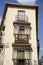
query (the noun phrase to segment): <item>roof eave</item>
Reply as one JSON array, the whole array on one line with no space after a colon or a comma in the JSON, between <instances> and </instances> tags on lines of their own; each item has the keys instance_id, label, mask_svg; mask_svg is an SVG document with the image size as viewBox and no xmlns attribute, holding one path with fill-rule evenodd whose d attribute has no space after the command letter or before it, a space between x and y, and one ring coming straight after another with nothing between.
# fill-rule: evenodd
<instances>
[{"instance_id":1,"label":"roof eave","mask_svg":"<svg viewBox=\"0 0 43 65\"><path fill-rule=\"evenodd\" d=\"M5 3L4 9L1 22L1 28L2 28L4 20L6 15L7 9L9 7L15 7L13 6L18 7L29 8L35 8L37 11L39 6L37 5L28 5L15 3L7 3L9 2Z\"/></svg>"}]
</instances>

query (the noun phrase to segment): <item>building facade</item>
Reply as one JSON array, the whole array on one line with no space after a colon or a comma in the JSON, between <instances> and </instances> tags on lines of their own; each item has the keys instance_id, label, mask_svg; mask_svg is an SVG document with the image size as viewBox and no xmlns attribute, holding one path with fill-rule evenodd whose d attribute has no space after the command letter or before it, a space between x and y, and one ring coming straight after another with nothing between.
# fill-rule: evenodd
<instances>
[{"instance_id":1,"label":"building facade","mask_svg":"<svg viewBox=\"0 0 43 65\"><path fill-rule=\"evenodd\" d=\"M43 65L43 55L42 55L40 60L39 61L39 65Z\"/></svg>"},{"instance_id":2,"label":"building facade","mask_svg":"<svg viewBox=\"0 0 43 65\"><path fill-rule=\"evenodd\" d=\"M38 65L38 59L39 51L39 47L38 32L38 6L32 5L27 5L12 3L5 3L5 6L2 18L1 23L1 35L0 35L2 39L2 41L0 45L0 49L1 49L2 49L0 53L1 55L2 53L2 64L5 65L26 65L24 64L29 65ZM1 48L1 44L2 44L2 48Z\"/></svg>"}]
</instances>

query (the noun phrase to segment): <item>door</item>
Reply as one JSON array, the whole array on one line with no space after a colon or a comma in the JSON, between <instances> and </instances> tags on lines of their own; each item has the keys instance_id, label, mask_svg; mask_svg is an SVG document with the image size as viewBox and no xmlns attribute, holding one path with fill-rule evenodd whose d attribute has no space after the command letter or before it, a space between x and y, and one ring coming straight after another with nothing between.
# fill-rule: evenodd
<instances>
[{"instance_id":1,"label":"door","mask_svg":"<svg viewBox=\"0 0 43 65\"><path fill-rule=\"evenodd\" d=\"M22 50L22 48L18 50L17 51L17 59L22 59L20 60L24 59L24 50Z\"/></svg>"},{"instance_id":2,"label":"door","mask_svg":"<svg viewBox=\"0 0 43 65\"><path fill-rule=\"evenodd\" d=\"M21 59L23 60L19 59L17 61L17 65L25 65L25 60Z\"/></svg>"}]
</instances>

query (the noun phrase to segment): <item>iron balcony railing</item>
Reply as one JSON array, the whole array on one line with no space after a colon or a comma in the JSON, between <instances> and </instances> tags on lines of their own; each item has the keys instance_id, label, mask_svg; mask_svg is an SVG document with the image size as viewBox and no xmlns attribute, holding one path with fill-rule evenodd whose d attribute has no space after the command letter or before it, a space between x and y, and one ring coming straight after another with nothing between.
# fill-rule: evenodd
<instances>
[{"instance_id":1,"label":"iron balcony railing","mask_svg":"<svg viewBox=\"0 0 43 65\"><path fill-rule=\"evenodd\" d=\"M16 55L13 51L12 59L14 60L15 59L25 59L25 53L23 52L17 52L17 53Z\"/></svg>"},{"instance_id":2,"label":"iron balcony railing","mask_svg":"<svg viewBox=\"0 0 43 65\"><path fill-rule=\"evenodd\" d=\"M29 34L14 34L15 39L15 43L29 43Z\"/></svg>"},{"instance_id":3,"label":"iron balcony railing","mask_svg":"<svg viewBox=\"0 0 43 65\"><path fill-rule=\"evenodd\" d=\"M30 51L27 51L27 52L23 50L19 50L21 49L17 50L13 50L12 57L13 61L15 59L30 59L31 58L31 54Z\"/></svg>"},{"instance_id":4,"label":"iron balcony railing","mask_svg":"<svg viewBox=\"0 0 43 65\"><path fill-rule=\"evenodd\" d=\"M14 61L14 65L32 65L32 61L29 59L14 59L13 63Z\"/></svg>"},{"instance_id":5,"label":"iron balcony railing","mask_svg":"<svg viewBox=\"0 0 43 65\"><path fill-rule=\"evenodd\" d=\"M26 16L18 15L16 15L15 18L16 21L24 22L22 21L27 22L28 22L28 16L24 15Z\"/></svg>"}]
</instances>

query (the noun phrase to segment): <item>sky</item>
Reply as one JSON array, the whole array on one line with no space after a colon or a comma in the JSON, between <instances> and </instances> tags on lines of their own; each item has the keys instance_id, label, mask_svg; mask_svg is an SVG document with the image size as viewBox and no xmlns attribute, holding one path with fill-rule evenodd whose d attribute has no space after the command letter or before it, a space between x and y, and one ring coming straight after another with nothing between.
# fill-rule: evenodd
<instances>
[{"instance_id":1,"label":"sky","mask_svg":"<svg viewBox=\"0 0 43 65\"><path fill-rule=\"evenodd\" d=\"M39 7L38 18L38 36L40 43L40 49L41 47L40 54L40 58L43 54L43 0L0 0L0 19L1 19L3 12L4 8L4 4L5 2L9 2L18 3L19 2L20 3L33 4L37 5L38 3Z\"/></svg>"}]
</instances>

